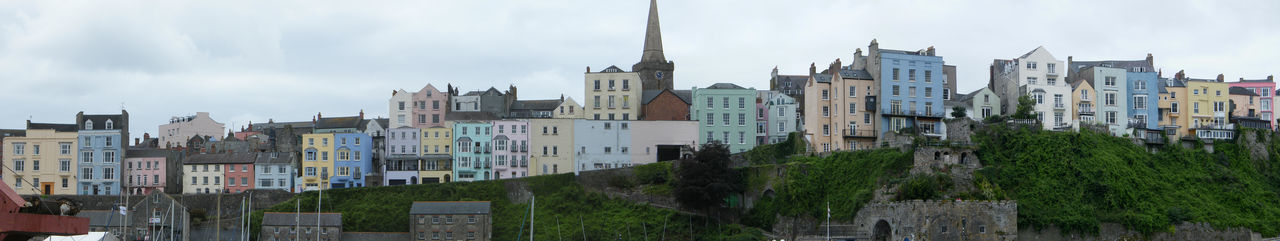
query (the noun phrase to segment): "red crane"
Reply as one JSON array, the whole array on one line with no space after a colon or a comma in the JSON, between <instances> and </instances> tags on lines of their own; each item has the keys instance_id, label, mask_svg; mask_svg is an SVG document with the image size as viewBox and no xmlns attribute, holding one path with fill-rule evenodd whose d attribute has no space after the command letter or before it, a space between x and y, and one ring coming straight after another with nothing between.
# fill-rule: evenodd
<instances>
[{"instance_id":1,"label":"red crane","mask_svg":"<svg viewBox=\"0 0 1280 241\"><path fill-rule=\"evenodd\" d=\"M71 211L78 211L79 207L69 200L58 203L51 202L33 203L23 199L4 181L0 179L0 240L4 241L17 240L29 240L33 238L54 235L66 236L73 235L83 235L88 233L90 219L79 217L61 215L75 215ZM39 205L45 207L37 207L33 205ZM40 213L34 210L42 210Z\"/></svg>"}]
</instances>

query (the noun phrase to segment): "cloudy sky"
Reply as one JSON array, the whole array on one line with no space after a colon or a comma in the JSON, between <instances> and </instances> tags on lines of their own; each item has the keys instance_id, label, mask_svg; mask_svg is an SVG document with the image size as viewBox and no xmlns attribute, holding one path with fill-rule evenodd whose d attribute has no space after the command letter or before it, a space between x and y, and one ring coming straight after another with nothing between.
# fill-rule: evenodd
<instances>
[{"instance_id":1,"label":"cloudy sky","mask_svg":"<svg viewBox=\"0 0 1280 241\"><path fill-rule=\"evenodd\" d=\"M12 1L0 2L0 128L21 129L28 118L36 122L71 123L76 112L117 114L122 105L130 111L133 136L154 131L171 116L208 112L217 120L238 127L250 122L310 120L317 111L329 116L356 115L362 108L368 116L386 116L391 90L416 90L429 83L459 85L463 91L518 85L521 99L556 98L562 94L582 100L582 71L616 65L628 70L640 57L648 1L532 0L330 1ZM876 38L883 48L913 50L934 46L947 63L958 66L961 93L983 87L988 79L987 67L994 58L1013 58L1042 45L1062 60L1074 55L1077 60L1140 59L1153 52L1157 67L1169 72L1184 68L1192 77L1262 78L1280 72L1280 1L827 1L668 0L659 2L666 57L676 63L676 86L680 89L726 81L765 90L771 68L778 66L783 74L805 74L810 63L826 64L837 58L847 58Z\"/></svg>"}]
</instances>

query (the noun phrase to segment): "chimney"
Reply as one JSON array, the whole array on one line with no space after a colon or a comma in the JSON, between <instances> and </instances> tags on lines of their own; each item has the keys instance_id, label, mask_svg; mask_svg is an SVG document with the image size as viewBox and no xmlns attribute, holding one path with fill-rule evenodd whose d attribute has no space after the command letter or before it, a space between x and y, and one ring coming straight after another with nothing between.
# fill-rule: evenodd
<instances>
[{"instance_id":1,"label":"chimney","mask_svg":"<svg viewBox=\"0 0 1280 241\"><path fill-rule=\"evenodd\" d=\"M1180 70L1176 73L1175 74L1175 79L1177 79L1181 80L1185 79L1185 72L1184 70Z\"/></svg>"},{"instance_id":2,"label":"chimney","mask_svg":"<svg viewBox=\"0 0 1280 241\"><path fill-rule=\"evenodd\" d=\"M1217 79L1218 82L1224 82L1224 76L1223 74L1219 74L1216 79Z\"/></svg>"},{"instance_id":3,"label":"chimney","mask_svg":"<svg viewBox=\"0 0 1280 241\"><path fill-rule=\"evenodd\" d=\"M936 56L935 54L936 50L935 50L934 46L931 46L927 48L927 52L926 50L928 56Z\"/></svg>"},{"instance_id":4,"label":"chimney","mask_svg":"<svg viewBox=\"0 0 1280 241\"><path fill-rule=\"evenodd\" d=\"M363 120L364 118L364 113L362 108L359 113L359 119Z\"/></svg>"},{"instance_id":5,"label":"chimney","mask_svg":"<svg viewBox=\"0 0 1280 241\"><path fill-rule=\"evenodd\" d=\"M322 113L318 112L316 116L316 119L322 119L323 117L322 118Z\"/></svg>"},{"instance_id":6,"label":"chimney","mask_svg":"<svg viewBox=\"0 0 1280 241\"><path fill-rule=\"evenodd\" d=\"M1154 66L1153 57L1154 56L1150 53L1148 53L1146 57L1146 62L1149 64Z\"/></svg>"},{"instance_id":7,"label":"chimney","mask_svg":"<svg viewBox=\"0 0 1280 241\"><path fill-rule=\"evenodd\" d=\"M811 62L810 71L810 76L816 75L816 64Z\"/></svg>"},{"instance_id":8,"label":"chimney","mask_svg":"<svg viewBox=\"0 0 1280 241\"><path fill-rule=\"evenodd\" d=\"M149 133L144 133L143 138L143 139L148 140L150 139L150 137Z\"/></svg>"},{"instance_id":9,"label":"chimney","mask_svg":"<svg viewBox=\"0 0 1280 241\"><path fill-rule=\"evenodd\" d=\"M834 75L837 74L841 66L841 62L839 58L838 58L829 66L828 70L828 74Z\"/></svg>"},{"instance_id":10,"label":"chimney","mask_svg":"<svg viewBox=\"0 0 1280 241\"><path fill-rule=\"evenodd\" d=\"M141 143L139 138L134 138L135 142L134 146L136 147L141 145L139 144Z\"/></svg>"},{"instance_id":11,"label":"chimney","mask_svg":"<svg viewBox=\"0 0 1280 241\"><path fill-rule=\"evenodd\" d=\"M397 92L396 90L395 90L393 90L391 95L393 96L398 93Z\"/></svg>"},{"instance_id":12,"label":"chimney","mask_svg":"<svg viewBox=\"0 0 1280 241\"><path fill-rule=\"evenodd\" d=\"M586 69L586 73L590 73L591 71L590 66L587 66Z\"/></svg>"},{"instance_id":13,"label":"chimney","mask_svg":"<svg viewBox=\"0 0 1280 241\"><path fill-rule=\"evenodd\" d=\"M854 54L855 57L859 57L862 56L862 52L861 48L856 48ZM856 61L856 58L855 59Z\"/></svg>"},{"instance_id":14,"label":"chimney","mask_svg":"<svg viewBox=\"0 0 1280 241\"><path fill-rule=\"evenodd\" d=\"M1267 78L1268 81L1274 81L1274 77L1273 75L1269 75Z\"/></svg>"}]
</instances>

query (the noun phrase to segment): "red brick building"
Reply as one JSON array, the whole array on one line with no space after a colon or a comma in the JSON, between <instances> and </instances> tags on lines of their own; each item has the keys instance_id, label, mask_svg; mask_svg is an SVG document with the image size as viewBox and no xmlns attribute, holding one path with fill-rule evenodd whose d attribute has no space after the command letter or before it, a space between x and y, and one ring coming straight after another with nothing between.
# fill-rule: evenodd
<instances>
[{"instance_id":1,"label":"red brick building","mask_svg":"<svg viewBox=\"0 0 1280 241\"><path fill-rule=\"evenodd\" d=\"M676 90L665 89L661 90L647 90L642 93L642 110L640 120L689 120L691 91L687 90Z\"/></svg>"}]
</instances>

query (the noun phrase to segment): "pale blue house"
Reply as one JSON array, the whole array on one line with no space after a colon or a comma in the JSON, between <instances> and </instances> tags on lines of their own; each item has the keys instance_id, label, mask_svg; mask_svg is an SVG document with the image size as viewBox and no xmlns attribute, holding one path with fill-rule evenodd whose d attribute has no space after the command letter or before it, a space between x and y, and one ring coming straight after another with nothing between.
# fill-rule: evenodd
<instances>
[{"instance_id":1,"label":"pale blue house","mask_svg":"<svg viewBox=\"0 0 1280 241\"><path fill-rule=\"evenodd\" d=\"M120 195L122 175L121 162L124 158L128 137L128 115L127 111L122 110L120 115L86 115L80 111L75 118L79 136L78 159L75 164L78 177L77 192L81 195Z\"/></svg>"},{"instance_id":2,"label":"pale blue house","mask_svg":"<svg viewBox=\"0 0 1280 241\"><path fill-rule=\"evenodd\" d=\"M453 170L453 175L457 181L465 181L492 180L492 151L491 147L492 137L492 123L487 121L460 121L454 123L453 130L453 142L455 146L453 150L453 155L455 166Z\"/></svg>"}]
</instances>

